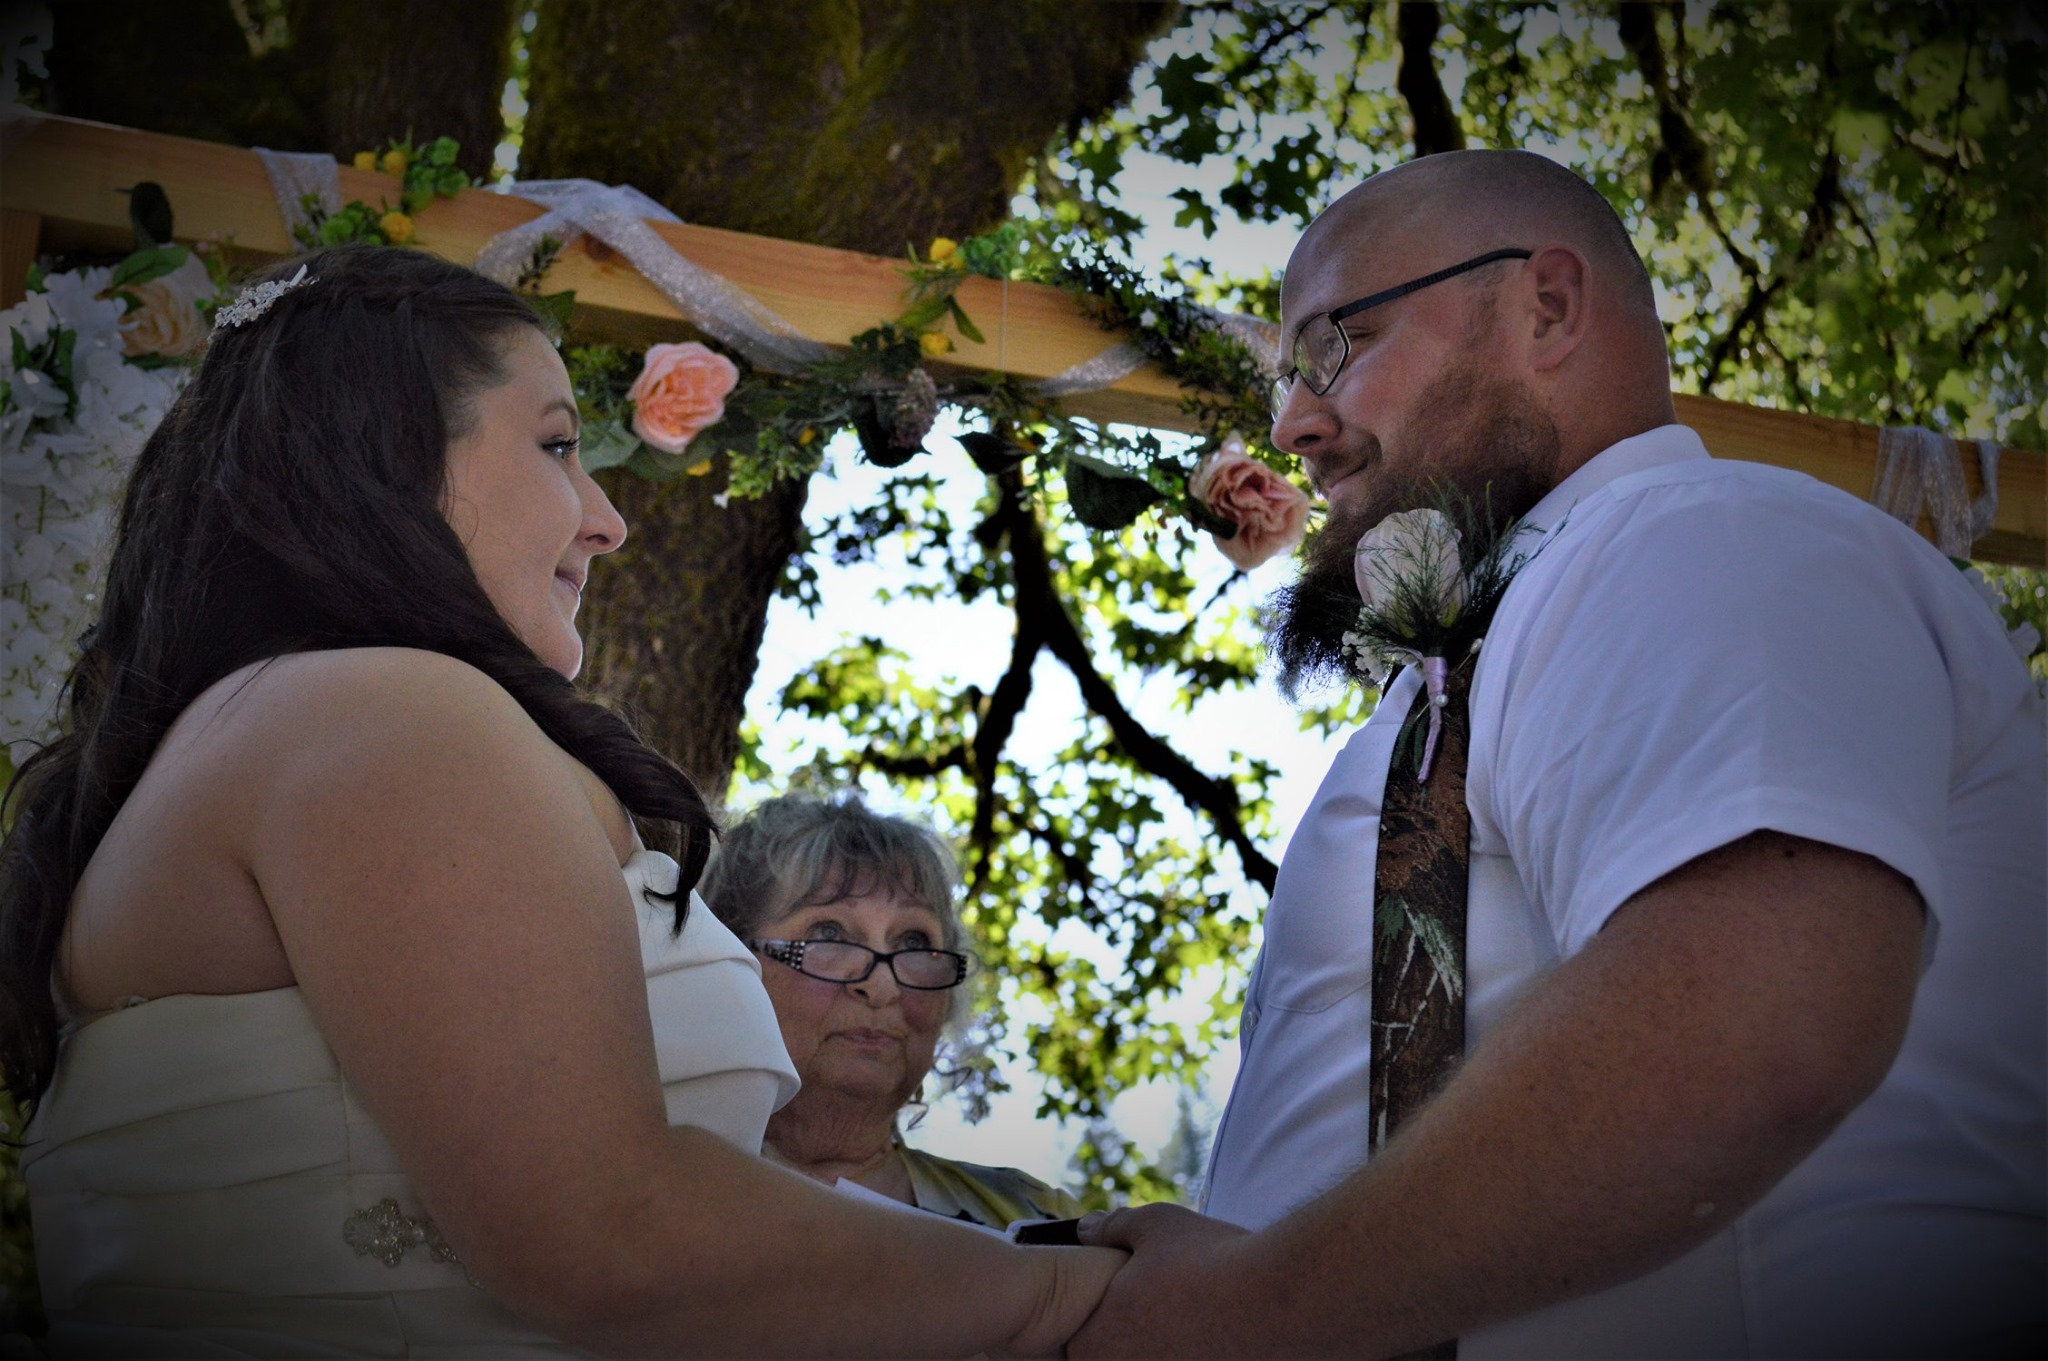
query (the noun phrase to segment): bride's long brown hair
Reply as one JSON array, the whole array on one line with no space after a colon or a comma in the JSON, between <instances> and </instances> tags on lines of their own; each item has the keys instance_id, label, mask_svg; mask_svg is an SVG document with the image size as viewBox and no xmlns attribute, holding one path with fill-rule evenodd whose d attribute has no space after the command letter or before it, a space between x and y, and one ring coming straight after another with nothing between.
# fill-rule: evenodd
<instances>
[{"instance_id":1,"label":"bride's long brown hair","mask_svg":"<svg viewBox=\"0 0 2048 1361\"><path fill-rule=\"evenodd\" d=\"M396 645L440 652L475 666L500 684L551 739L596 773L636 818L671 830L682 868L677 917L703 867L715 825L703 798L682 772L534 655L495 610L441 511L447 443L472 421L474 394L504 379L503 342L520 328L544 324L516 294L472 272L414 251L346 246L286 263L265 276L284 280L303 262L309 281L283 293L260 318L216 333L196 375L142 450L126 488L99 620L65 686L62 734L23 763L5 796L14 822L0 850L0 1059L7 1087L26 1107L49 1085L60 1027L50 983L77 880L174 719L212 684L249 664L297 651Z\"/></svg>"}]
</instances>

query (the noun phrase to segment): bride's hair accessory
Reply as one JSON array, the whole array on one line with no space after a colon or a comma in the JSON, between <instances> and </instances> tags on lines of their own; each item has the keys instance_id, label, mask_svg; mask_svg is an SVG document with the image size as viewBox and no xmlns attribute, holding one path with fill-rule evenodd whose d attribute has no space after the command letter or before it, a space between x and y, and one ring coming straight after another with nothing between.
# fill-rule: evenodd
<instances>
[{"instance_id":1,"label":"bride's hair accessory","mask_svg":"<svg viewBox=\"0 0 2048 1361\"><path fill-rule=\"evenodd\" d=\"M268 281L249 287L216 313L214 324L215 331L233 328L257 320L266 313L279 297L297 287L317 281L307 276L307 266L302 264L295 275L289 279Z\"/></svg>"}]
</instances>

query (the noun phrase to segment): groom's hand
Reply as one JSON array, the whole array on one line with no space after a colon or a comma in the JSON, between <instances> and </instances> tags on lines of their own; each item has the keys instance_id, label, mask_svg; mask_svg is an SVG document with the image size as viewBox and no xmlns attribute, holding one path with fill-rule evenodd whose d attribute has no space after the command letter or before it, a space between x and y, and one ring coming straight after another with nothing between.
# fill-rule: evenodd
<instances>
[{"instance_id":1,"label":"groom's hand","mask_svg":"<svg viewBox=\"0 0 2048 1361\"><path fill-rule=\"evenodd\" d=\"M1155 1205L1089 1214L1080 1221L1079 1236L1085 1245L1122 1248L1133 1256L1112 1281L1097 1310L1068 1344L1069 1357L1170 1357L1223 1355L1232 1350L1224 1296L1244 1279L1231 1267L1232 1250L1249 1235L1245 1229L1177 1206Z\"/></svg>"}]
</instances>

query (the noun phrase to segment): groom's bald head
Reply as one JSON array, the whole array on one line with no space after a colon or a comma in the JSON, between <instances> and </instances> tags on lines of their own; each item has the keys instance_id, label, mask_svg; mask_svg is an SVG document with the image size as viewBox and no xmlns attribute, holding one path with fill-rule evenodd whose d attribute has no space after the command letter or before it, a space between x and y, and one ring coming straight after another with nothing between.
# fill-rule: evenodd
<instances>
[{"instance_id":1,"label":"groom's bald head","mask_svg":"<svg viewBox=\"0 0 2048 1361\"><path fill-rule=\"evenodd\" d=\"M1298 244L1283 284L1283 307L1299 263L1330 257L1367 267L1380 249L1422 245L1446 262L1471 258L1493 249L1560 242L1583 253L1616 320L1662 352L1662 332L1649 275L1618 216L1599 192L1573 172L1537 154L1516 150L1473 150L1433 155L1392 168L1347 192L1314 220Z\"/></svg>"}]
</instances>

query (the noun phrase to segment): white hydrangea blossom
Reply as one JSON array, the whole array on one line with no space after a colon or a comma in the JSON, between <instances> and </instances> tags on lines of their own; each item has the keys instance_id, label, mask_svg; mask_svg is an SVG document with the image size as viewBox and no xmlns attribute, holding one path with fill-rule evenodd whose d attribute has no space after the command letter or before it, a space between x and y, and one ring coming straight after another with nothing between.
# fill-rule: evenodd
<instances>
[{"instance_id":1,"label":"white hydrangea blossom","mask_svg":"<svg viewBox=\"0 0 2048 1361\"><path fill-rule=\"evenodd\" d=\"M185 367L141 368L126 360L121 330L122 303L98 296L107 288L111 271L101 268L49 275L42 290L0 315L0 386L10 397L0 418L0 649L0 741L46 740L55 732L57 693L76 656L77 639L94 617L118 492L134 459L190 375ZM69 393L58 375L17 365L17 353L35 353L60 329L75 333Z\"/></svg>"}]
</instances>

